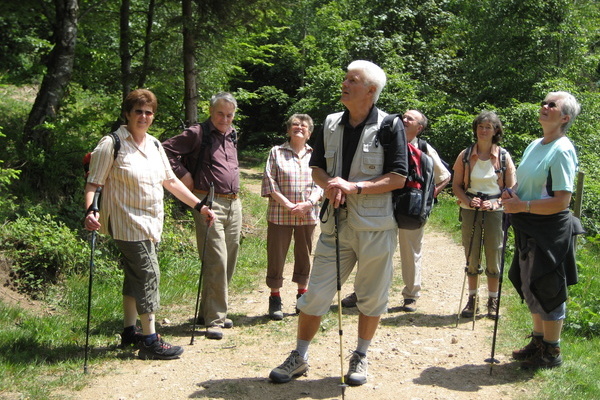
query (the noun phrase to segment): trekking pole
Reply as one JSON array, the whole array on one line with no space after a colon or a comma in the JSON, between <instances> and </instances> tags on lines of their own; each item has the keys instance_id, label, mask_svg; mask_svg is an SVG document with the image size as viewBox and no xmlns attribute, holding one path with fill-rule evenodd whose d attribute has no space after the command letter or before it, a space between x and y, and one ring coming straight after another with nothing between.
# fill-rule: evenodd
<instances>
[{"instance_id":1,"label":"trekking pole","mask_svg":"<svg viewBox=\"0 0 600 400\"><path fill-rule=\"evenodd\" d=\"M94 259L95 248L97 233L94 229L91 233L90 243L91 247L89 269L88 301L87 308L87 315L86 336L84 356L84 373L88 374L88 369L87 365L88 359L89 339L91 312L92 288L93 281ZM94 194L92 203L86 212L86 216L91 210L95 213L99 212L99 198L103 187L98 186Z\"/></svg>"},{"instance_id":2,"label":"trekking pole","mask_svg":"<svg viewBox=\"0 0 600 400\"><path fill-rule=\"evenodd\" d=\"M456 323L455 327L458 327L459 322L461 313L461 309L462 301L464 294L465 286L467 279L468 272L468 268L470 264L470 258L472 250L473 241L476 222L479 209L476 208L470 237L469 248L466 260L465 274L464 276L458 308Z\"/></svg>"},{"instance_id":3,"label":"trekking pole","mask_svg":"<svg viewBox=\"0 0 600 400\"><path fill-rule=\"evenodd\" d=\"M345 382L343 360L343 340L342 317L341 292L341 276L340 257L339 234L339 208L334 208L335 239L336 263L337 292L338 306L338 320L340 352L341 381L342 399L345 399L345 388L348 386Z\"/></svg>"},{"instance_id":4,"label":"trekking pole","mask_svg":"<svg viewBox=\"0 0 600 400\"><path fill-rule=\"evenodd\" d=\"M486 211L482 211L481 218L481 230L480 234L481 234L478 264L476 279L476 290L474 300L474 304L472 324L472 330L476 329L475 328L475 324L478 307L479 299L479 292L480 276L483 271L481 265L481 261L483 252L484 242L484 234L485 230L484 227ZM481 197L482 201L485 195L482 195Z\"/></svg>"},{"instance_id":5,"label":"trekking pole","mask_svg":"<svg viewBox=\"0 0 600 400\"><path fill-rule=\"evenodd\" d=\"M479 306L479 284L480 276L484 270L481 267L481 257L483 254L483 250L485 231L485 211L481 210L481 238L479 242L479 258L477 261L477 277L475 281L475 296L473 299L473 330L475 330L475 321L477 317L477 309ZM483 201L488 197L486 195L477 191L477 196Z\"/></svg>"},{"instance_id":6,"label":"trekking pole","mask_svg":"<svg viewBox=\"0 0 600 400\"><path fill-rule=\"evenodd\" d=\"M198 316L199 308L200 295L202 284L203 272L203 268L208 237L209 230L210 226L207 226L204 239L203 246L201 262L199 277L198 285L198 289L193 322L193 326L191 338L190 345L194 345L195 334L195 330ZM203 201L206 201L206 204L209 209L213 209L212 208L214 197L214 186L211 181L209 192Z\"/></svg>"},{"instance_id":7,"label":"trekking pole","mask_svg":"<svg viewBox=\"0 0 600 400\"><path fill-rule=\"evenodd\" d=\"M508 229L510 226L510 220L508 214L503 214L503 220L502 224L503 230L503 244L501 254L500 274L499 278L498 299L494 327L492 345L491 353L491 357L484 362L490 362L490 376L492 373L494 363L499 363L499 360L494 358L495 354L496 341L497 335L501 294L505 260L506 245L508 236Z\"/></svg>"}]
</instances>

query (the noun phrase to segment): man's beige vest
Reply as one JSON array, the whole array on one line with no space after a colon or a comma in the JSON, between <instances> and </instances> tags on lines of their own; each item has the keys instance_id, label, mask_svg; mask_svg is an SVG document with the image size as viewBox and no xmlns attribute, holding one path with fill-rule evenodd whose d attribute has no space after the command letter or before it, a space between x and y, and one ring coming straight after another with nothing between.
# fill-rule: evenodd
<instances>
[{"instance_id":1,"label":"man's beige vest","mask_svg":"<svg viewBox=\"0 0 600 400\"><path fill-rule=\"evenodd\" d=\"M398 228L393 215L391 191L380 194L350 194L346 196L346 200L348 216L347 220L351 228L360 231L380 231ZM366 125L363 131L353 158L349 174L348 181L355 182L370 180L383 174L384 154L382 145L376 141L378 129L383 119L387 114L379 110L377 124ZM343 112L328 115L325 121L323 135L327 173L331 176L341 176L342 162L342 145L344 125L340 123ZM322 232L334 234L334 220L331 205L325 213L321 227Z\"/></svg>"}]
</instances>

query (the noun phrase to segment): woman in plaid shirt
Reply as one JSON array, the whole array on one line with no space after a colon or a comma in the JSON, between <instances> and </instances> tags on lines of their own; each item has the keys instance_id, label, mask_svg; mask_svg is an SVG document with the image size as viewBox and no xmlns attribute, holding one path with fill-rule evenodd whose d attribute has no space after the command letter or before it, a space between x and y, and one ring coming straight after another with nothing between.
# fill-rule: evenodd
<instances>
[{"instance_id":1,"label":"woman in plaid shirt","mask_svg":"<svg viewBox=\"0 0 600 400\"><path fill-rule=\"evenodd\" d=\"M283 284L283 271L286 257L293 235L294 239L294 271L292 279L298 285L297 300L306 290L311 266L310 259L313 235L318 219L318 209L317 204L322 194L322 189L314 183L309 165L312 149L307 143L314 127L311 117L305 114L294 114L287 121L288 140L283 145L275 146L271 149L264 173L261 194L269 199L267 215L268 226L267 237L267 253L268 262L266 283L270 289L269 306L269 317L274 320L283 320L282 303L279 291Z\"/></svg>"}]
</instances>

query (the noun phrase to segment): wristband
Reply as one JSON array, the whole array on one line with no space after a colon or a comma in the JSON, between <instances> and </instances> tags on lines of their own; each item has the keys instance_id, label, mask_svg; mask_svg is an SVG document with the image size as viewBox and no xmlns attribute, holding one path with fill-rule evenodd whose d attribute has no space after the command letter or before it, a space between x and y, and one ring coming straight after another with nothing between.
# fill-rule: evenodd
<instances>
[{"instance_id":1,"label":"wristband","mask_svg":"<svg viewBox=\"0 0 600 400\"><path fill-rule=\"evenodd\" d=\"M357 194L361 194L362 190L362 188L358 183L356 184L355 185L355 186L357 190Z\"/></svg>"},{"instance_id":2,"label":"wristband","mask_svg":"<svg viewBox=\"0 0 600 400\"><path fill-rule=\"evenodd\" d=\"M194 207L194 209L198 211L199 212L201 212L202 206L203 208L203 204L200 200Z\"/></svg>"}]
</instances>

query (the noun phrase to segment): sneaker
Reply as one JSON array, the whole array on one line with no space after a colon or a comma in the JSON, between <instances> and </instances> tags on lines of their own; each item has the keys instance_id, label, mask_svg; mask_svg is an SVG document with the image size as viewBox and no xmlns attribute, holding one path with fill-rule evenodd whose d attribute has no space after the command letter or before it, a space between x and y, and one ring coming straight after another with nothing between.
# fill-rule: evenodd
<instances>
[{"instance_id":1,"label":"sneaker","mask_svg":"<svg viewBox=\"0 0 600 400\"><path fill-rule=\"evenodd\" d=\"M489 297L488 300L487 304L487 308L488 312L487 317L495 320L497 315L498 307L498 298L496 297Z\"/></svg>"},{"instance_id":2,"label":"sneaker","mask_svg":"<svg viewBox=\"0 0 600 400\"><path fill-rule=\"evenodd\" d=\"M355 351L352 355L350 359L349 368L348 372L346 376L346 383L352 386L357 386L365 384L367 381L367 373L368 363L366 355L361 355Z\"/></svg>"},{"instance_id":3,"label":"sneaker","mask_svg":"<svg viewBox=\"0 0 600 400\"><path fill-rule=\"evenodd\" d=\"M461 313L461 317L466 318L471 318L474 316L474 312L478 313L479 312L479 308L478 307L476 311L475 308L475 295L470 295L469 294L467 303L465 307L462 311Z\"/></svg>"},{"instance_id":4,"label":"sneaker","mask_svg":"<svg viewBox=\"0 0 600 400\"><path fill-rule=\"evenodd\" d=\"M537 351L532 357L528 358L521 363L521 367L525 369L536 369L540 368L544 369L553 368L560 366L563 362L559 346L555 347L542 342L538 347Z\"/></svg>"},{"instance_id":5,"label":"sneaker","mask_svg":"<svg viewBox=\"0 0 600 400\"><path fill-rule=\"evenodd\" d=\"M282 304L281 297L277 296L269 296L269 317L273 320L282 320L284 316L282 310Z\"/></svg>"},{"instance_id":6,"label":"sneaker","mask_svg":"<svg viewBox=\"0 0 600 400\"><path fill-rule=\"evenodd\" d=\"M125 330L120 334L121 338L120 348L126 348L132 346L137 346L143 340L143 336L139 328L135 327L135 331L127 333Z\"/></svg>"},{"instance_id":7,"label":"sneaker","mask_svg":"<svg viewBox=\"0 0 600 400\"><path fill-rule=\"evenodd\" d=\"M223 337L222 327L219 325L211 325L213 326L206 327L206 338L209 339L217 340L221 340Z\"/></svg>"},{"instance_id":8,"label":"sneaker","mask_svg":"<svg viewBox=\"0 0 600 400\"><path fill-rule=\"evenodd\" d=\"M139 343L140 349L138 353L138 357L143 360L154 360L158 359L163 360L167 360L179 358L179 357L183 352L183 348L179 346L175 346L163 341L159 334L158 339L150 345L146 345L143 341Z\"/></svg>"},{"instance_id":9,"label":"sneaker","mask_svg":"<svg viewBox=\"0 0 600 400\"><path fill-rule=\"evenodd\" d=\"M400 308L401 311L408 312L414 312L417 310L416 305L416 299L404 299L403 305Z\"/></svg>"},{"instance_id":10,"label":"sneaker","mask_svg":"<svg viewBox=\"0 0 600 400\"><path fill-rule=\"evenodd\" d=\"M525 360L535 355L538 349L542 344L543 336L538 336L530 335L531 341L527 345L520 349L513 351L512 354L513 359L518 360Z\"/></svg>"},{"instance_id":11,"label":"sneaker","mask_svg":"<svg viewBox=\"0 0 600 400\"><path fill-rule=\"evenodd\" d=\"M354 292L347 296L341 301L342 307L347 308L349 308L356 307L357 301L357 297L355 292Z\"/></svg>"},{"instance_id":12,"label":"sneaker","mask_svg":"<svg viewBox=\"0 0 600 400\"><path fill-rule=\"evenodd\" d=\"M227 329L231 329L233 326L233 322L231 319L225 318L224 321L223 325L222 323L222 328ZM198 325L205 325L205 322L204 317L198 317L197 322Z\"/></svg>"},{"instance_id":13,"label":"sneaker","mask_svg":"<svg viewBox=\"0 0 600 400\"><path fill-rule=\"evenodd\" d=\"M309 366L306 360L299 354L297 350L293 350L286 360L279 366L271 371L269 377L270 380L276 383L285 383L298 376L304 375L308 372Z\"/></svg>"}]
</instances>

